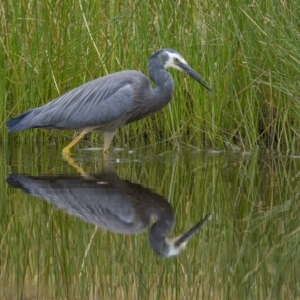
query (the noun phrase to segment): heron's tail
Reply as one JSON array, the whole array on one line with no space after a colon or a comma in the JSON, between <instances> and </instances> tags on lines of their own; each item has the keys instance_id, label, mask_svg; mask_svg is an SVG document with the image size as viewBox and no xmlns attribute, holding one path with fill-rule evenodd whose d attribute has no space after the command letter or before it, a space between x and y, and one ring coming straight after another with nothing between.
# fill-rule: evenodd
<instances>
[{"instance_id":1,"label":"heron's tail","mask_svg":"<svg viewBox=\"0 0 300 300\"><path fill-rule=\"evenodd\" d=\"M6 178L6 182L10 185L14 187L20 188L24 186L20 183L20 182L17 174L11 173L13 174L8 174L10 175Z\"/></svg>"},{"instance_id":2,"label":"heron's tail","mask_svg":"<svg viewBox=\"0 0 300 300\"><path fill-rule=\"evenodd\" d=\"M25 130L30 128L30 126L28 126L27 122L23 122L21 121L33 111L31 110L26 112L25 112L18 116L6 122L6 126L7 126L9 132L17 132Z\"/></svg>"}]
</instances>

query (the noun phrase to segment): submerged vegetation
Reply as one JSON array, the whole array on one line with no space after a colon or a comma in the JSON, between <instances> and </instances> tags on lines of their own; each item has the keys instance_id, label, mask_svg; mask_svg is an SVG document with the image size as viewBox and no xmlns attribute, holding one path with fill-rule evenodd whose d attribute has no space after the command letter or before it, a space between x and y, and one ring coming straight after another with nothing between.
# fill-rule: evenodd
<instances>
[{"instance_id":1,"label":"submerged vegetation","mask_svg":"<svg viewBox=\"0 0 300 300\"><path fill-rule=\"evenodd\" d=\"M258 1L209 1L142 1L83 1L79 0L59 1L46 1L28 0L24 1L5 1L0 4L1 27L0 48L0 99L2 107L0 121L0 134L2 139L8 137L4 124L10 118L24 111L44 104L67 91L95 78L124 69L135 69L147 74L147 64L149 56L158 49L168 47L176 50L183 55L187 62L207 80L214 89L214 93L208 93L197 83L176 72L170 71L174 77L176 85L174 98L164 110L146 119L120 129L113 143L117 146L139 139L152 143L169 140L198 147L254 149L260 147L285 151L300 149L300 119L300 57L299 46L300 34L299 23L300 5L299 1L262 2ZM65 131L61 135L54 132L31 130L24 133L9 135L11 139L18 141L41 141L69 139L72 134Z\"/></svg>"}]
</instances>

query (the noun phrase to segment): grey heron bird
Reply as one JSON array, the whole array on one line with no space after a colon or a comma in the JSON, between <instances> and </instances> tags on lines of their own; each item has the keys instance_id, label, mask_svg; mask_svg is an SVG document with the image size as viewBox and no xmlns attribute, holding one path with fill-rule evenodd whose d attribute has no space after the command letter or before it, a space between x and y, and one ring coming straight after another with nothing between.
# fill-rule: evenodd
<instances>
[{"instance_id":1,"label":"grey heron bird","mask_svg":"<svg viewBox=\"0 0 300 300\"><path fill-rule=\"evenodd\" d=\"M162 109L165 105L169 103L173 95L174 89L174 82L172 76L165 70L169 68L174 68L186 73L204 86L207 90L211 91L211 87L206 83L202 77L193 70L179 53L171 49L161 49L152 55L149 60L148 68L150 79L155 83L156 87L152 89L149 79L139 71L129 70L114 73L94 80L72 90L43 106L28 111L10 120L6 123L9 132L19 132L30 128L80 130L81 132L63 149L63 153L69 153L71 148L88 133L92 131L100 131L104 132L104 144L103 151L106 153L118 128L124 125L144 118Z\"/></svg>"},{"instance_id":2,"label":"grey heron bird","mask_svg":"<svg viewBox=\"0 0 300 300\"><path fill-rule=\"evenodd\" d=\"M113 232L123 234L130 234L139 233L145 231L150 224L152 224L149 234L150 245L154 252L160 256L167 257L177 256L185 247L190 238L195 235L206 221L210 220L210 213L206 216L185 233L173 238L169 238L168 236L175 226L175 215L171 204L162 196L139 184L120 179L116 174L105 171L98 174L89 174L89 176L67 175L45 176L29 176L13 173L8 176L7 183L14 187L22 189L25 193L40 197L53 204L68 214L76 216L86 222L91 223L103 229Z\"/></svg>"}]
</instances>

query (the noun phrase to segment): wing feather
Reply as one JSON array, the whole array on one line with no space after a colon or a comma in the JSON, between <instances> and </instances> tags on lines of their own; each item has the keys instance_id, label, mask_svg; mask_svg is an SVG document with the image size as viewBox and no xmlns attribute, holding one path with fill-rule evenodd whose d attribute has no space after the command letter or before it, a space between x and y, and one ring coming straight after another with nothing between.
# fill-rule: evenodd
<instances>
[{"instance_id":1,"label":"wing feather","mask_svg":"<svg viewBox=\"0 0 300 300\"><path fill-rule=\"evenodd\" d=\"M116 120L128 112L133 102L134 96L135 85L142 81L148 80L142 73L135 71L122 71L91 81L79 87L74 89L59 97L42 107L32 110L21 122L27 122L28 127L76 129L95 126Z\"/></svg>"}]
</instances>

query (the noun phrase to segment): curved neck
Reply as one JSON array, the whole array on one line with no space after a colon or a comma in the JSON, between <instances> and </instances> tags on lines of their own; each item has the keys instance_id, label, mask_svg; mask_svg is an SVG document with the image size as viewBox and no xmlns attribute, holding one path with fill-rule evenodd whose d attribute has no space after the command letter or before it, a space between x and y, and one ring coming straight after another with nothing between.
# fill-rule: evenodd
<instances>
[{"instance_id":1,"label":"curved neck","mask_svg":"<svg viewBox=\"0 0 300 300\"><path fill-rule=\"evenodd\" d=\"M155 84L156 86L153 90L152 88L153 98L158 105L158 109L160 109L170 102L171 99L173 95L174 89L174 81L172 77L165 69L163 64L159 58L157 56L155 63L150 59L148 69L150 78Z\"/></svg>"},{"instance_id":2,"label":"curved neck","mask_svg":"<svg viewBox=\"0 0 300 300\"><path fill-rule=\"evenodd\" d=\"M170 204L169 206L164 207L164 209L158 214L156 214L157 221L153 224L150 230L149 235L149 239L151 248L159 255L165 256L168 251L168 246L166 243L166 238L168 234L172 231L175 225L175 216L172 208Z\"/></svg>"}]
</instances>

